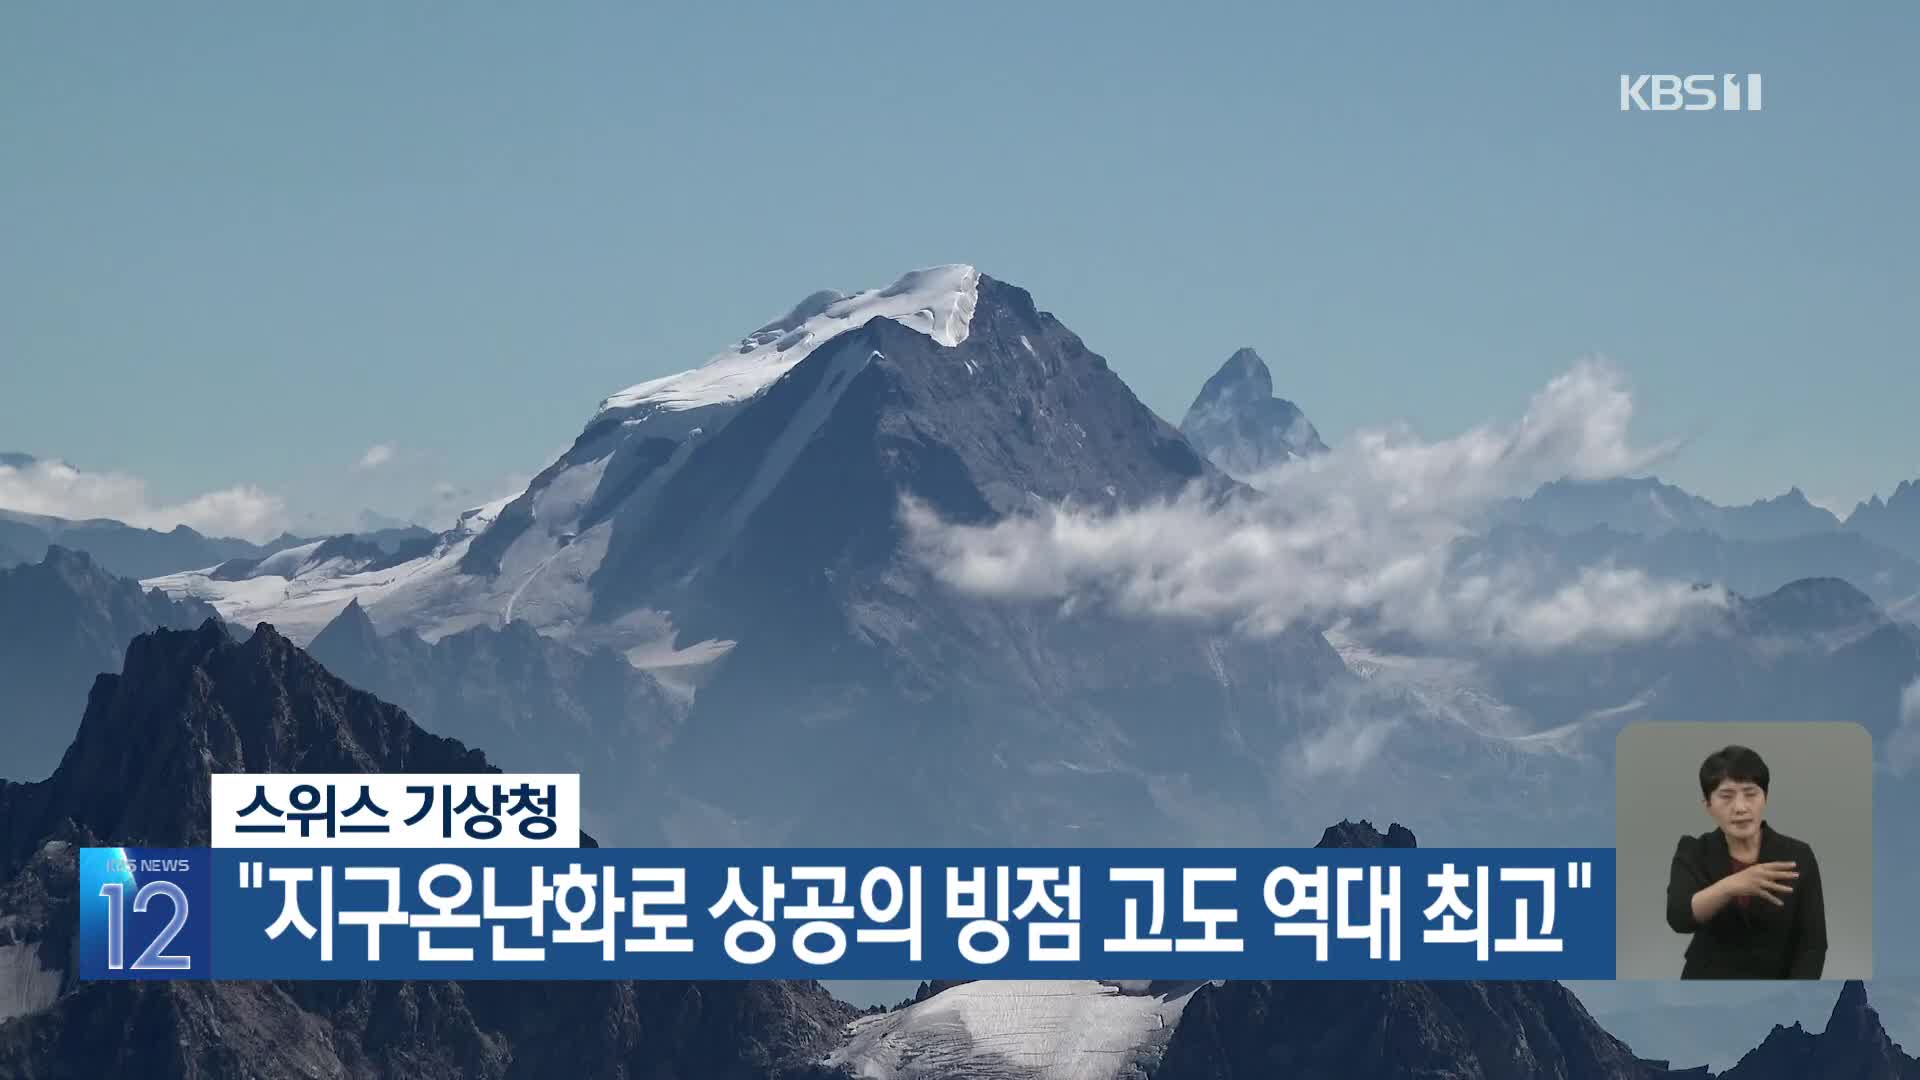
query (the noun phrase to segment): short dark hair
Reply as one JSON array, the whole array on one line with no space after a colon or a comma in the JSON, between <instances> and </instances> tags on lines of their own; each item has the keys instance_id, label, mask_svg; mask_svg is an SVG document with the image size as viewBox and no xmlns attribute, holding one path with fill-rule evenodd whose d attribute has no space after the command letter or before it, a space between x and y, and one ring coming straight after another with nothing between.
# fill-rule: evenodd
<instances>
[{"instance_id":1,"label":"short dark hair","mask_svg":"<svg viewBox=\"0 0 1920 1080\"><path fill-rule=\"evenodd\" d=\"M1770 773L1767 765L1757 752L1745 746L1729 745L1707 757L1700 768L1699 777L1703 798L1710 798L1713 792L1723 781L1750 782L1757 784L1764 793L1769 789Z\"/></svg>"}]
</instances>

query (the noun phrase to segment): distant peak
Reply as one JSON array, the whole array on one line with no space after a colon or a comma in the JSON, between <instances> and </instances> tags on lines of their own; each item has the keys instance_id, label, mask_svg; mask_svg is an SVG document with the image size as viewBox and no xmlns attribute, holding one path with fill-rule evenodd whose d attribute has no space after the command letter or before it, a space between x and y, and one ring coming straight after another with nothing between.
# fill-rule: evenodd
<instances>
[{"instance_id":1,"label":"distant peak","mask_svg":"<svg viewBox=\"0 0 1920 1080\"><path fill-rule=\"evenodd\" d=\"M1201 454L1227 474L1244 479L1272 467L1328 450L1317 431L1293 402L1274 396L1272 371L1252 347L1240 347L1206 381L1181 422L1180 430Z\"/></svg>"},{"instance_id":2,"label":"distant peak","mask_svg":"<svg viewBox=\"0 0 1920 1080\"><path fill-rule=\"evenodd\" d=\"M43 564L53 568L71 568L82 571L91 570L95 565L94 560L86 551L67 547L57 544L48 544L42 560Z\"/></svg>"},{"instance_id":3,"label":"distant peak","mask_svg":"<svg viewBox=\"0 0 1920 1080\"><path fill-rule=\"evenodd\" d=\"M344 642L353 642L358 648L376 644L379 640L379 635L369 615L356 597L340 610L321 630L312 640L309 647L321 652L330 645L338 645Z\"/></svg>"},{"instance_id":4,"label":"distant peak","mask_svg":"<svg viewBox=\"0 0 1920 1080\"><path fill-rule=\"evenodd\" d=\"M1204 385L1196 402L1213 400L1229 396L1254 400L1264 400L1273 396L1273 379L1269 367L1253 348L1243 346L1235 351Z\"/></svg>"},{"instance_id":5,"label":"distant peak","mask_svg":"<svg viewBox=\"0 0 1920 1080\"><path fill-rule=\"evenodd\" d=\"M1877 605L1867 594L1846 580L1835 577L1808 577L1794 580L1781 586L1765 596L1788 600L1804 602L1821 601L1850 608L1865 609L1876 609Z\"/></svg>"},{"instance_id":6,"label":"distant peak","mask_svg":"<svg viewBox=\"0 0 1920 1080\"><path fill-rule=\"evenodd\" d=\"M1392 823L1384 835L1365 819L1358 822L1343 819L1339 824L1326 828L1316 848L1416 848L1417 841L1412 831L1399 823Z\"/></svg>"},{"instance_id":7,"label":"distant peak","mask_svg":"<svg viewBox=\"0 0 1920 1080\"><path fill-rule=\"evenodd\" d=\"M323 633L336 627L349 627L359 631L372 632L373 626L371 618L356 595L329 623Z\"/></svg>"},{"instance_id":8,"label":"distant peak","mask_svg":"<svg viewBox=\"0 0 1920 1080\"><path fill-rule=\"evenodd\" d=\"M1844 1015L1856 1014L1869 1008L1866 989L1863 980L1847 980L1843 984L1835 1005L1832 1016L1837 1019Z\"/></svg>"},{"instance_id":9,"label":"distant peak","mask_svg":"<svg viewBox=\"0 0 1920 1080\"><path fill-rule=\"evenodd\" d=\"M1884 1044L1890 1042L1877 1012L1869 1003L1865 986L1861 980L1847 980L1842 987L1821 1038L1825 1040L1841 1040L1854 1046Z\"/></svg>"}]
</instances>

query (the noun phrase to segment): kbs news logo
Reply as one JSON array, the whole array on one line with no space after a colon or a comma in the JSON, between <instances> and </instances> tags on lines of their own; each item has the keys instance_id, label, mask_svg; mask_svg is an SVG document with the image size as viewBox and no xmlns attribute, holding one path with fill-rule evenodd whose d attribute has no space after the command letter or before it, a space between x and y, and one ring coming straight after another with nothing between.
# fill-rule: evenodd
<instances>
[{"instance_id":1,"label":"kbs news logo","mask_svg":"<svg viewBox=\"0 0 1920 1080\"><path fill-rule=\"evenodd\" d=\"M1620 75L1620 111L1762 111L1762 76L1755 73L1743 76L1734 74L1717 75L1705 74L1678 75L1660 74Z\"/></svg>"}]
</instances>

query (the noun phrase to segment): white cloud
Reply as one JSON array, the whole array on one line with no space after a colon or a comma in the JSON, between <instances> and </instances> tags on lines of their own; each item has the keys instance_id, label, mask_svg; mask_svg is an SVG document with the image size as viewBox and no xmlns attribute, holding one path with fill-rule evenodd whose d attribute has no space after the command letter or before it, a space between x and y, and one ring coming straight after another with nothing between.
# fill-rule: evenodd
<instances>
[{"instance_id":1,"label":"white cloud","mask_svg":"<svg viewBox=\"0 0 1920 1080\"><path fill-rule=\"evenodd\" d=\"M144 480L125 473L84 471L60 461L40 460L19 466L0 465L0 508L70 519L111 518L135 526L165 530L183 524L208 535L266 539L279 533L285 520L284 501L252 485L241 485L201 494L178 504L156 504L149 498Z\"/></svg>"},{"instance_id":2,"label":"white cloud","mask_svg":"<svg viewBox=\"0 0 1920 1080\"><path fill-rule=\"evenodd\" d=\"M355 468L364 471L376 469L392 461L396 453L396 448L391 443L380 443L369 447L356 464Z\"/></svg>"},{"instance_id":3,"label":"white cloud","mask_svg":"<svg viewBox=\"0 0 1920 1080\"><path fill-rule=\"evenodd\" d=\"M1920 764L1920 678L1916 678L1904 688L1901 696L1899 722L1886 743L1885 756L1890 767L1896 776L1904 776Z\"/></svg>"},{"instance_id":4,"label":"white cloud","mask_svg":"<svg viewBox=\"0 0 1920 1080\"><path fill-rule=\"evenodd\" d=\"M1587 567L1569 580L1548 581L1523 566L1464 566L1453 549L1475 516L1499 499L1529 494L1543 483L1566 476L1594 479L1643 471L1672 447L1636 448L1627 437L1634 402L1616 368L1587 361L1549 382L1512 426L1480 426L1450 439L1424 443L1403 427L1360 433L1327 454L1285 465L1252 479L1255 491L1220 500L1193 489L1174 499L1117 512L1056 507L983 526L950 525L919 503L907 501L901 511L916 552L953 586L982 595L1055 598L1074 606L1093 603L1131 614L1227 619L1249 634L1272 634L1299 620L1363 619L1436 642L1463 642L1538 651L1640 640L1666 632L1699 612L1725 603L1724 594L1608 566Z\"/></svg>"}]
</instances>

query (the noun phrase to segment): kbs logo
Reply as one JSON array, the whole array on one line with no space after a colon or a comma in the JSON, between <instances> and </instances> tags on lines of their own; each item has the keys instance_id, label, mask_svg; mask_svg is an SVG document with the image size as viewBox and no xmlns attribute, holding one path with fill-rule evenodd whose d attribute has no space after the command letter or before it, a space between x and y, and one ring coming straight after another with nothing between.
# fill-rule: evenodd
<instances>
[{"instance_id":1,"label":"kbs logo","mask_svg":"<svg viewBox=\"0 0 1920 1080\"><path fill-rule=\"evenodd\" d=\"M1762 111L1762 76L1755 73L1743 76L1734 74L1717 75L1703 74L1684 75L1662 74L1620 75L1620 111Z\"/></svg>"}]
</instances>

